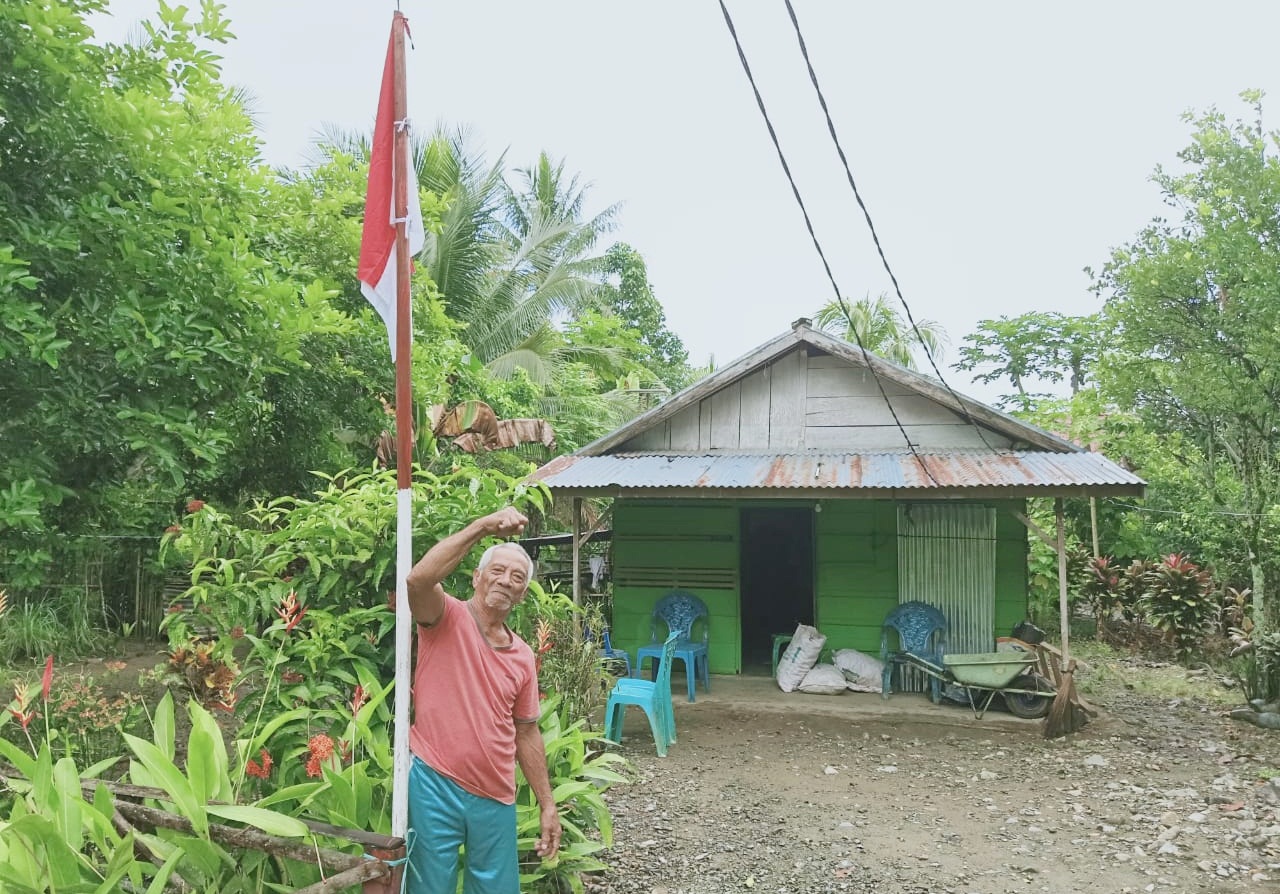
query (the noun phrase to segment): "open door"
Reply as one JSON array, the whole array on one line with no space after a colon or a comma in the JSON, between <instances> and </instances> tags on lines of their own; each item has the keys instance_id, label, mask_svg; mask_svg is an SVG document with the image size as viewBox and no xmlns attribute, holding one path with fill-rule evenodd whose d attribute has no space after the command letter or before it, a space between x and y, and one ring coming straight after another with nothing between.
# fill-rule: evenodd
<instances>
[{"instance_id":1,"label":"open door","mask_svg":"<svg viewBox=\"0 0 1280 894\"><path fill-rule=\"evenodd\" d=\"M774 633L793 633L798 623L812 624L814 619L814 530L812 509L806 507L746 508L741 511L740 601L742 664L744 673L769 673Z\"/></svg>"}]
</instances>

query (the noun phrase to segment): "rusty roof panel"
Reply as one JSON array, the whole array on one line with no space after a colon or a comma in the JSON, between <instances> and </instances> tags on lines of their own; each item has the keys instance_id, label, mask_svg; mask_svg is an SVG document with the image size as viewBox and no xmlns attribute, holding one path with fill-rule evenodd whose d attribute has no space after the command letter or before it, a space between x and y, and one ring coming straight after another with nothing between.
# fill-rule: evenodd
<instances>
[{"instance_id":1,"label":"rusty roof panel","mask_svg":"<svg viewBox=\"0 0 1280 894\"><path fill-rule=\"evenodd\" d=\"M554 489L687 489L699 490L742 489L921 490L980 488L1143 487L1144 481L1099 454L1090 452L1054 453L1039 451L952 451L944 453L883 452L852 454L820 454L816 453L681 455L632 453L597 456L563 456L541 468L532 476Z\"/></svg>"}]
</instances>

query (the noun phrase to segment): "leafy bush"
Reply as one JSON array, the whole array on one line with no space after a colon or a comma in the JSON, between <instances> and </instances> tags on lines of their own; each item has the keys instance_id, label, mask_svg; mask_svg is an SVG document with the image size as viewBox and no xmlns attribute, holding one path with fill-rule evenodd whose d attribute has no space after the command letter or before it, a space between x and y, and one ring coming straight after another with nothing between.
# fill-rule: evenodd
<instances>
[{"instance_id":1,"label":"leafy bush","mask_svg":"<svg viewBox=\"0 0 1280 894\"><path fill-rule=\"evenodd\" d=\"M1260 699L1266 702L1273 702L1280 698L1280 631L1270 631L1253 637L1249 647L1232 661L1233 676L1239 683L1246 700Z\"/></svg>"},{"instance_id":2,"label":"leafy bush","mask_svg":"<svg viewBox=\"0 0 1280 894\"><path fill-rule=\"evenodd\" d=\"M1143 612L1149 622L1173 642L1180 654L1187 656L1202 638L1210 622L1214 620L1219 607L1213 597L1213 585L1210 573L1180 554L1170 554L1145 572L1142 577L1143 587L1140 603Z\"/></svg>"}]
</instances>

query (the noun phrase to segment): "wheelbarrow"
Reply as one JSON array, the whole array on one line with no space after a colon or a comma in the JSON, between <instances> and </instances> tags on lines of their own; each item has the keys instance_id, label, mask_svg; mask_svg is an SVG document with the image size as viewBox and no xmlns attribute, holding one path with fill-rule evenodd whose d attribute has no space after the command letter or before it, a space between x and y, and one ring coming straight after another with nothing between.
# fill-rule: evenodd
<instances>
[{"instance_id":1,"label":"wheelbarrow","mask_svg":"<svg viewBox=\"0 0 1280 894\"><path fill-rule=\"evenodd\" d=\"M997 693L1001 695L1009 711L1017 717L1028 719L1044 717L1048 712L1056 692L1055 685L1031 669L1037 662L1036 654L1020 652L992 652L994 653L943 654L941 666L910 653L900 653L898 660L942 681L943 685L953 685L964 689L976 719L981 719Z\"/></svg>"}]
</instances>

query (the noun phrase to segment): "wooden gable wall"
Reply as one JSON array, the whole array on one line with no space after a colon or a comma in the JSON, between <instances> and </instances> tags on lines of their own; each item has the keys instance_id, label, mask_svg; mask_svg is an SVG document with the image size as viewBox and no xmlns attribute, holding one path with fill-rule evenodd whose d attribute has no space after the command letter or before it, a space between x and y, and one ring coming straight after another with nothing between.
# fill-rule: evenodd
<instances>
[{"instance_id":1,"label":"wooden gable wall","mask_svg":"<svg viewBox=\"0 0 1280 894\"><path fill-rule=\"evenodd\" d=\"M882 379L883 396L872 373L838 358L801 348L780 357L620 445L616 452L782 452L794 450L863 451L903 449L903 437L886 403L885 395L913 443L922 448L1007 447L1011 441L986 429L984 442L968 419L899 384Z\"/></svg>"}]
</instances>

